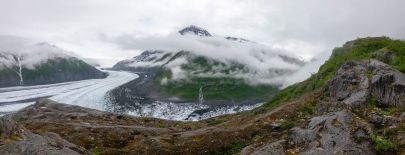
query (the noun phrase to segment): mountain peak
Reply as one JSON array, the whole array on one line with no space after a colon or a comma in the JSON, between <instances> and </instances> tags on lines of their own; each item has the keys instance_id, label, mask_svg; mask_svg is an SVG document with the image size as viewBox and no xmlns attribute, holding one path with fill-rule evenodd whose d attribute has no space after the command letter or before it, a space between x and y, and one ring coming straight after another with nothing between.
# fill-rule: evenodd
<instances>
[{"instance_id":1,"label":"mountain peak","mask_svg":"<svg viewBox=\"0 0 405 155\"><path fill-rule=\"evenodd\" d=\"M182 35L191 34L201 36L208 37L212 36L208 31L204 29L194 25L191 25L187 27L182 29L181 31L180 29L179 33Z\"/></svg>"}]
</instances>

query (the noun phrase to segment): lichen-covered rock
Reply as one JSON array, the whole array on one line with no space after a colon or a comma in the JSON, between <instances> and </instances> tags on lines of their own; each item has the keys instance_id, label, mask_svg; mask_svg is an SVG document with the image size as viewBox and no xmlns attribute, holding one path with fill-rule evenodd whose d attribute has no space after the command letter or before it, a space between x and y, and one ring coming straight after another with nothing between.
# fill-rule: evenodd
<instances>
[{"instance_id":1,"label":"lichen-covered rock","mask_svg":"<svg viewBox=\"0 0 405 155\"><path fill-rule=\"evenodd\" d=\"M351 107L364 107L369 103L371 96L375 97L381 105L405 108L405 74L402 73L394 69L390 66L377 60L373 59L369 61L351 61L347 62L340 67L335 77L328 84L328 89L331 96Z\"/></svg>"},{"instance_id":2,"label":"lichen-covered rock","mask_svg":"<svg viewBox=\"0 0 405 155\"><path fill-rule=\"evenodd\" d=\"M371 94L377 98L380 104L387 106L391 106L396 107L405 108L405 74L398 71L383 63L376 60L370 60L370 68L373 72L374 76L373 74L371 81Z\"/></svg>"},{"instance_id":3,"label":"lichen-covered rock","mask_svg":"<svg viewBox=\"0 0 405 155\"><path fill-rule=\"evenodd\" d=\"M375 125L379 126L383 126L388 125L390 126L399 124L401 121L401 119L397 117L389 116L383 116L375 114L370 114L368 117L369 121Z\"/></svg>"},{"instance_id":4,"label":"lichen-covered rock","mask_svg":"<svg viewBox=\"0 0 405 155\"><path fill-rule=\"evenodd\" d=\"M341 67L337 72L337 74L335 78L331 80L328 84L329 91L332 97L336 97L340 101L351 107L362 107L367 104L370 98L369 89L369 83L367 75L367 62L361 62L349 61L341 66Z\"/></svg>"},{"instance_id":5,"label":"lichen-covered rock","mask_svg":"<svg viewBox=\"0 0 405 155\"><path fill-rule=\"evenodd\" d=\"M242 155L262 155L266 154L273 155L284 155L285 153L285 152L283 144L284 143L287 141L283 139L278 141L266 144L258 148L254 148L254 149L251 153L250 150L251 148L248 147L243 150L238 154Z\"/></svg>"},{"instance_id":6,"label":"lichen-covered rock","mask_svg":"<svg viewBox=\"0 0 405 155\"><path fill-rule=\"evenodd\" d=\"M367 145L361 144L356 143L353 139L351 133L352 129L350 125L353 121L353 117L351 113L346 111L340 111L312 118L307 125L303 128L295 128L291 129L289 137L294 146L301 147L302 151L301 150L300 154L306 154L310 155L319 154L372 154L371 148Z\"/></svg>"},{"instance_id":7,"label":"lichen-covered rock","mask_svg":"<svg viewBox=\"0 0 405 155\"><path fill-rule=\"evenodd\" d=\"M63 139L58 135L54 133L46 133L39 135L33 133L19 125L6 116L0 118L0 135L1 133L0 141L0 155L24 155L39 154L54 155L67 154L71 155L82 154L91 154L84 149Z\"/></svg>"},{"instance_id":8,"label":"lichen-covered rock","mask_svg":"<svg viewBox=\"0 0 405 155\"><path fill-rule=\"evenodd\" d=\"M20 129L18 125L13 121L6 117L2 117L1 119L0 117L0 139L4 139L9 137L13 134L20 131Z\"/></svg>"}]
</instances>

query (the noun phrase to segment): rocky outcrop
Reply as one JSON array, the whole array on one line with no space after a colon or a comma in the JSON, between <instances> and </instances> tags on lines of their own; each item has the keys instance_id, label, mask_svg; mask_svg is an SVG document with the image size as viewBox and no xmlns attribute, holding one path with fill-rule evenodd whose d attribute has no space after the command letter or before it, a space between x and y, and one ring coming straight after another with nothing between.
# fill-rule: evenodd
<instances>
[{"instance_id":1,"label":"rocky outcrop","mask_svg":"<svg viewBox=\"0 0 405 155\"><path fill-rule=\"evenodd\" d=\"M371 79L371 94L378 99L379 103L386 106L392 106L401 108L405 108L405 75L398 71L392 68L388 65L381 62L374 60L370 60L370 70L372 71L373 75Z\"/></svg>"},{"instance_id":2,"label":"rocky outcrop","mask_svg":"<svg viewBox=\"0 0 405 155\"><path fill-rule=\"evenodd\" d=\"M190 34L199 36L204 37L211 37L212 35L206 30L196 26L192 25L189 26L179 31L180 34L183 35Z\"/></svg>"},{"instance_id":3,"label":"rocky outcrop","mask_svg":"<svg viewBox=\"0 0 405 155\"><path fill-rule=\"evenodd\" d=\"M349 61L341 66L341 67L337 72L336 77L329 82L329 91L332 96L337 98L337 100L341 101L347 105L353 107L360 107L366 105L370 98L369 87L369 81L367 75L367 62L357 62Z\"/></svg>"},{"instance_id":4,"label":"rocky outcrop","mask_svg":"<svg viewBox=\"0 0 405 155\"><path fill-rule=\"evenodd\" d=\"M304 128L300 128L296 127L290 130L290 143L294 145L299 146L303 149L300 154L309 155L320 154L318 155L333 154L363 154L365 155L372 154L372 150L369 143L360 144L356 143L352 137L351 132L353 130L351 126L354 120L352 114L346 111L340 111L320 116L310 119L308 124Z\"/></svg>"},{"instance_id":5,"label":"rocky outcrop","mask_svg":"<svg viewBox=\"0 0 405 155\"><path fill-rule=\"evenodd\" d=\"M0 154L5 155L13 155L36 154L46 154L51 155L68 154L72 155L87 154L91 154L84 149L61 138L58 134L47 132L41 135L35 134L26 129L12 120L8 116L0 118Z\"/></svg>"},{"instance_id":6,"label":"rocky outcrop","mask_svg":"<svg viewBox=\"0 0 405 155\"><path fill-rule=\"evenodd\" d=\"M367 61L350 61L342 65L340 69L337 72L336 77L331 80L328 84L329 91L331 96L351 107L363 107L368 104L371 98L372 97L376 98L381 105L403 108L405 107L405 75L386 64L377 60L373 60Z\"/></svg>"}]
</instances>

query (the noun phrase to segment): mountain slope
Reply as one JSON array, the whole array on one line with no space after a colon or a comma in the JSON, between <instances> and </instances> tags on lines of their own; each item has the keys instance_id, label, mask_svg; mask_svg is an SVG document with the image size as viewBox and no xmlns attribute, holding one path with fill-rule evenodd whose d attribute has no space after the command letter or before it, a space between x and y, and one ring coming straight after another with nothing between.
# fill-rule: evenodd
<instances>
[{"instance_id":1,"label":"mountain slope","mask_svg":"<svg viewBox=\"0 0 405 155\"><path fill-rule=\"evenodd\" d=\"M178 31L182 35L191 35L191 36L183 36L191 40L195 39L203 44L209 44L209 46L219 47L223 46L227 48L218 51L218 55L223 55L216 58L215 53L211 53L206 51L190 51L184 50L176 51L148 50L133 58L119 62L112 68L116 70L128 70L142 74L140 78L112 92L113 102L127 102L131 100L128 96L139 99L143 102L157 100L175 102L194 102L217 103L232 103L236 104L245 103L255 103L270 99L282 84L281 80L285 77L294 74L305 62L277 51L264 51L269 50L255 43L244 40L237 41L239 38L229 37L225 38L213 36L207 31L195 26L191 26ZM245 55L235 59L236 55L235 51ZM244 61L241 57L245 57L249 62ZM198 35L197 39L192 35ZM125 89L130 91L122 91Z\"/></svg>"},{"instance_id":2,"label":"mountain slope","mask_svg":"<svg viewBox=\"0 0 405 155\"><path fill-rule=\"evenodd\" d=\"M4 87L24 85L32 85L47 84L96 78L102 78L106 77L106 74L81 60L72 54L47 43L35 43L19 38L15 38L6 36L2 36L1 39L2 43L0 45L0 87Z\"/></svg>"},{"instance_id":3,"label":"mountain slope","mask_svg":"<svg viewBox=\"0 0 405 155\"><path fill-rule=\"evenodd\" d=\"M295 99L305 93L313 91L318 90L323 87L326 83L334 77L338 69L336 66L341 66L346 62L350 60L368 60L372 58L379 60L388 64L394 68L402 72L405 72L405 46L404 41L398 40L393 40L387 37L369 37L365 38L361 38L351 41L346 42L342 47L336 47L333 51L331 56L320 68L318 72L306 80L297 84L288 87L279 92L267 105L271 107L280 103L294 99Z\"/></svg>"}]
</instances>

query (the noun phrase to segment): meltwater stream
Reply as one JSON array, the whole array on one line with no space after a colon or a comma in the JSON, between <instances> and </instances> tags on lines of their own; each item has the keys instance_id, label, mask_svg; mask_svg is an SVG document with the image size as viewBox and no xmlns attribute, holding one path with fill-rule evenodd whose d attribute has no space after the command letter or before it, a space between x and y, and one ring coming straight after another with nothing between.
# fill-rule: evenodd
<instances>
[{"instance_id":1,"label":"meltwater stream","mask_svg":"<svg viewBox=\"0 0 405 155\"><path fill-rule=\"evenodd\" d=\"M15 87L0 88L0 115L2 115L19 110L34 103L39 98L48 98L57 102L86 107L103 111L109 111L109 107L107 105L108 99L106 98L106 94L113 89L122 85L134 79L138 78L138 75L133 73L118 71L104 71L109 73L108 77L104 79L94 79L62 83L46 85ZM261 103L246 105L233 105L213 106L196 103L178 103L156 102L146 105L140 105L138 102L133 104L139 104L138 108L126 111L129 115L175 120L184 120L195 121L209 118L221 115L234 113L253 109L261 105Z\"/></svg>"}]
</instances>

